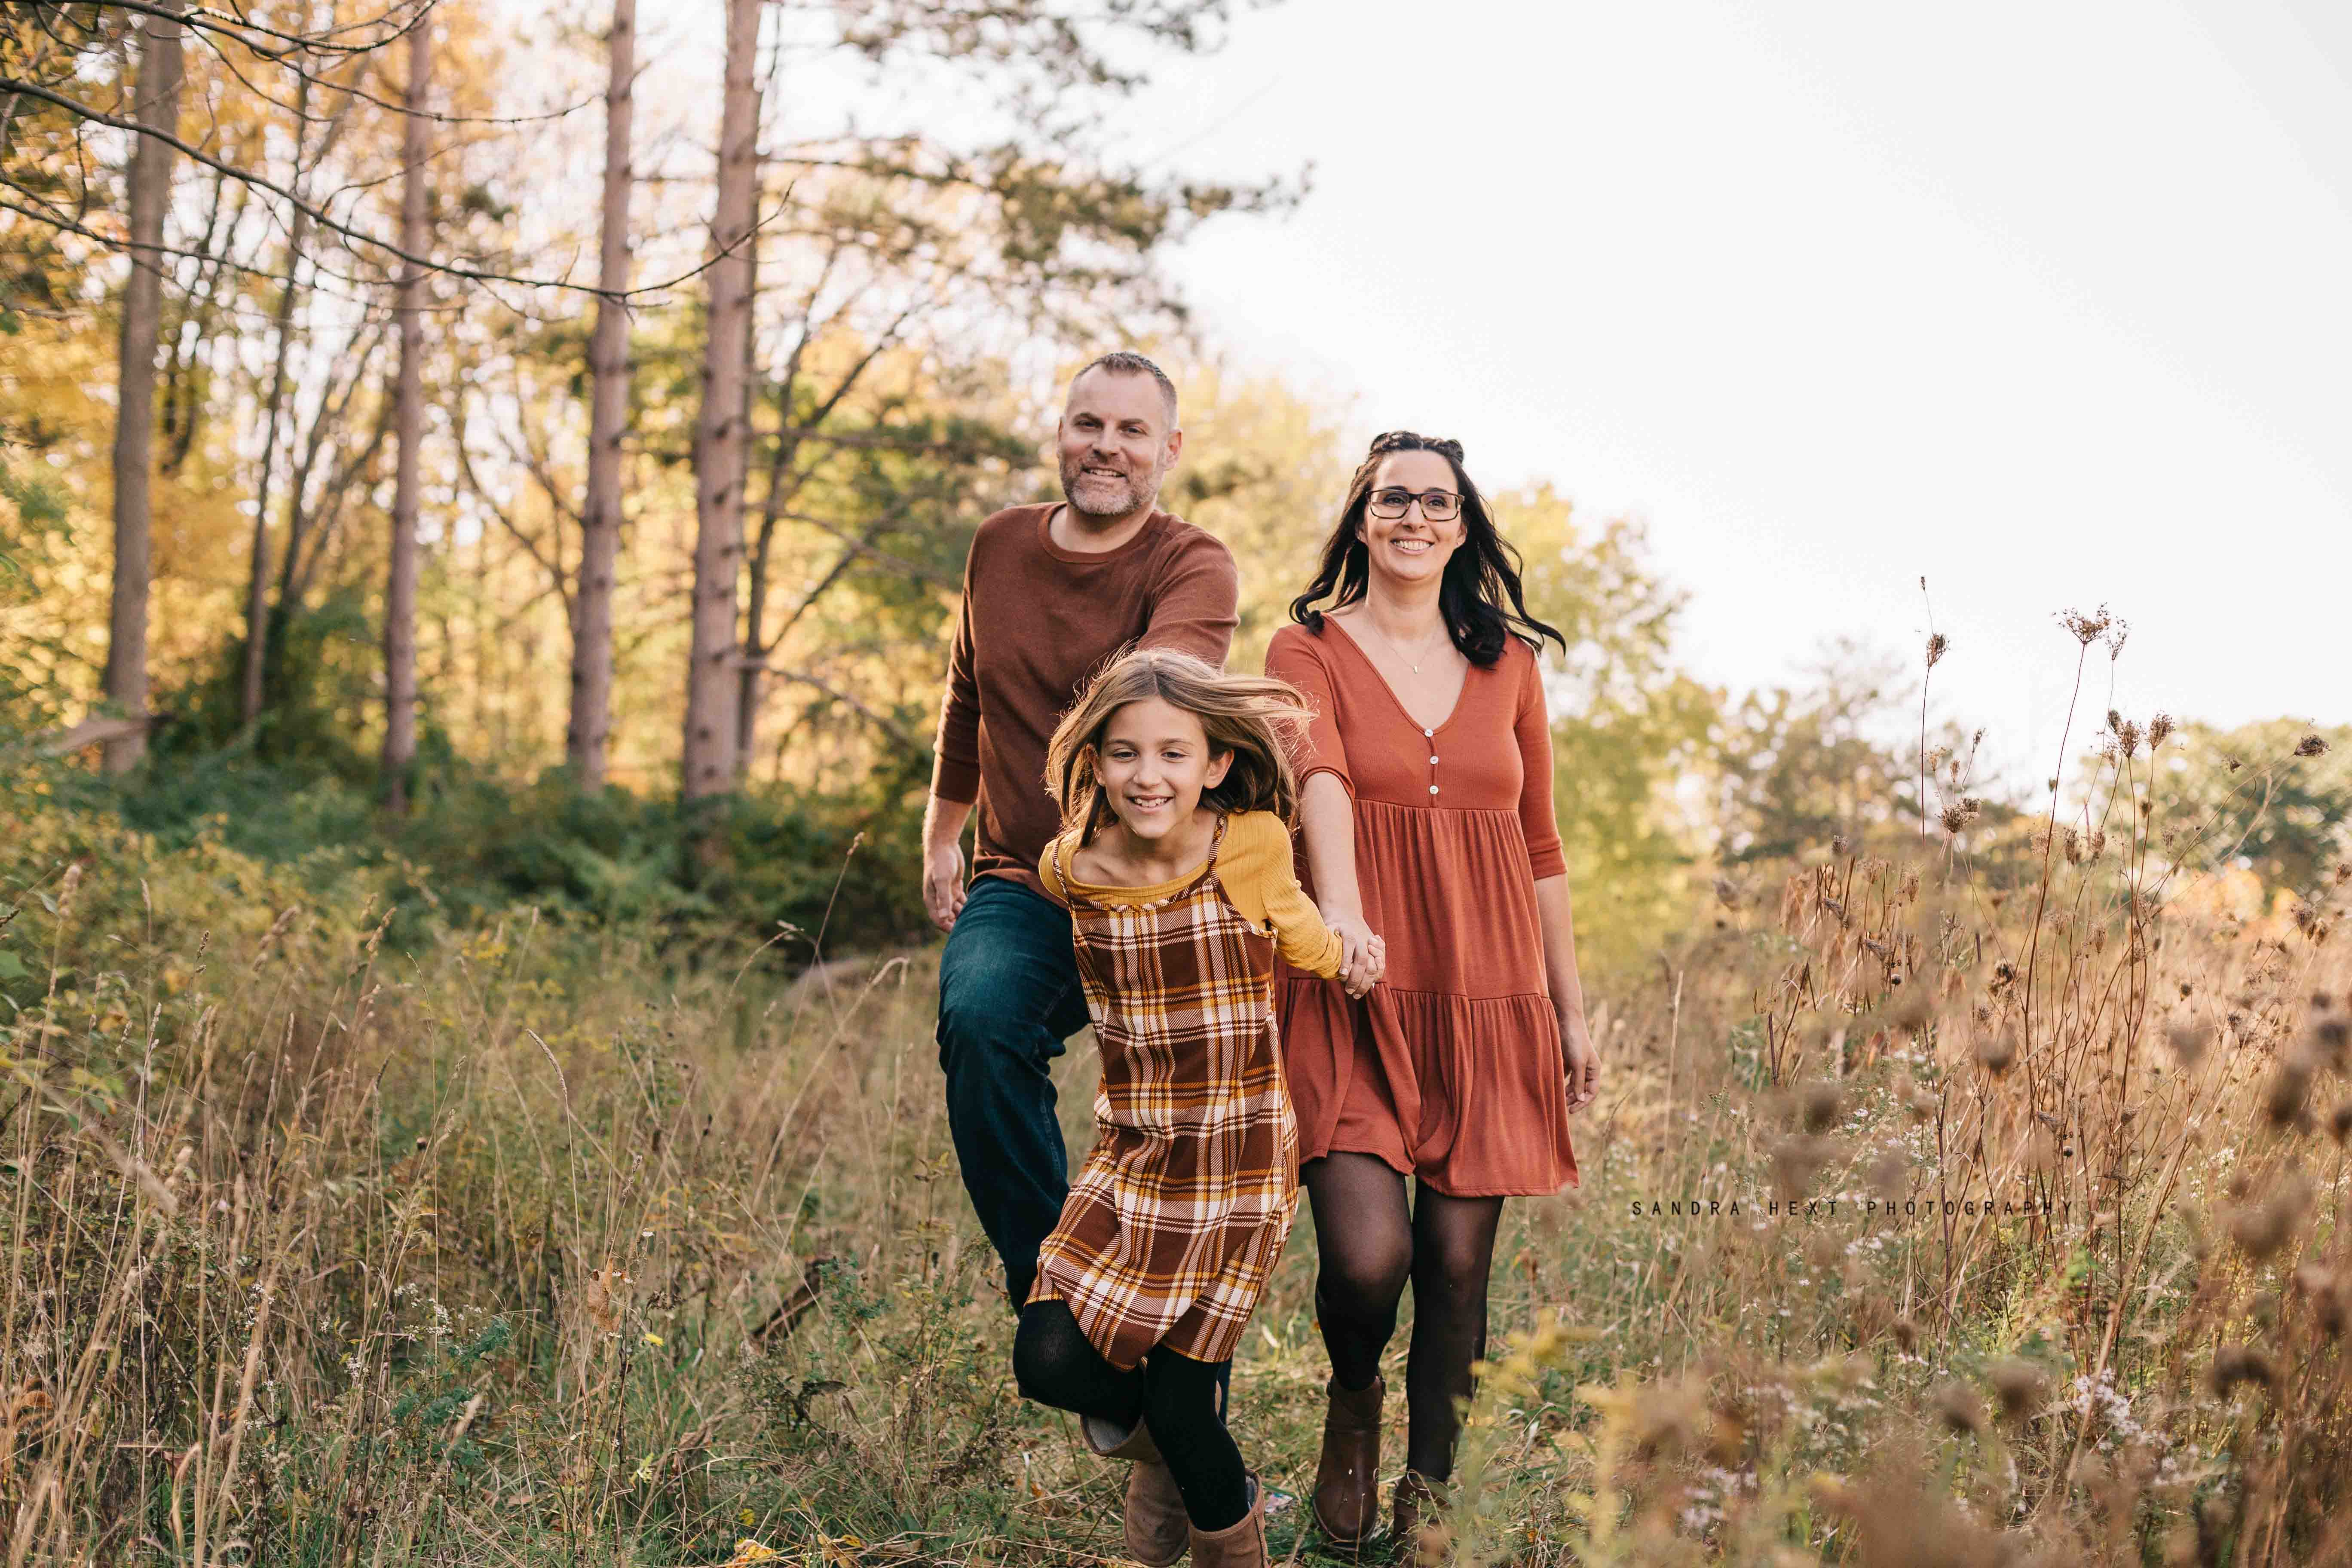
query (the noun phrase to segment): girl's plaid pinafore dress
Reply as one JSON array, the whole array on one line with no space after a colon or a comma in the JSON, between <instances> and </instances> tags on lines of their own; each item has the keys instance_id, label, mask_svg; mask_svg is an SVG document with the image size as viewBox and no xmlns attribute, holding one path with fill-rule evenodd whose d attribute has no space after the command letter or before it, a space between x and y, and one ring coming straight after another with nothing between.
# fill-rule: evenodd
<instances>
[{"instance_id":1,"label":"girl's plaid pinafore dress","mask_svg":"<svg viewBox=\"0 0 2352 1568\"><path fill-rule=\"evenodd\" d=\"M1207 1363L1231 1359L1292 1226L1298 1190L1296 1124L1282 1079L1271 997L1276 950L1272 930L1257 928L1224 896L1215 869L1227 823L1221 818L1206 866L1178 892L1141 904L1097 901L1070 885L1066 847L1055 861L1073 919L1076 959L1103 1061L1102 1081L1094 1105L1099 1137L1074 1183L1056 1227L1043 1245L1032 1300L1063 1300L1091 1343L1116 1367L1129 1368L1157 1345Z\"/></svg>"}]
</instances>

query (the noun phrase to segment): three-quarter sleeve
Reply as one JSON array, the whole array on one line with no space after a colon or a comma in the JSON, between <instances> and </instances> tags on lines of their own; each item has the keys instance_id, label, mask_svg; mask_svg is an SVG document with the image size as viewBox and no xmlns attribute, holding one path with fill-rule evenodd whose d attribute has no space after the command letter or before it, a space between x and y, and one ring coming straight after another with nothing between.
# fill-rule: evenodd
<instances>
[{"instance_id":1,"label":"three-quarter sleeve","mask_svg":"<svg viewBox=\"0 0 2352 1568\"><path fill-rule=\"evenodd\" d=\"M1237 909L1255 922L1271 926L1280 956L1296 969L1327 979L1338 976L1344 950L1340 938L1329 929L1297 879L1289 834L1279 817L1270 812L1247 812L1232 818L1218 859L1218 879Z\"/></svg>"},{"instance_id":2,"label":"three-quarter sleeve","mask_svg":"<svg viewBox=\"0 0 2352 1568\"><path fill-rule=\"evenodd\" d=\"M1269 646L1265 664L1265 674L1288 682L1307 697L1315 715L1305 735L1293 737L1290 751L1299 786L1318 773L1334 774L1351 798L1356 795L1337 712L1334 680L1314 637L1301 627L1288 626L1276 633Z\"/></svg>"},{"instance_id":3,"label":"three-quarter sleeve","mask_svg":"<svg viewBox=\"0 0 2352 1568\"><path fill-rule=\"evenodd\" d=\"M1540 659L1530 653L1521 661L1522 681L1514 729L1522 765L1522 786L1518 809L1534 879L1538 880L1565 874L1566 865L1553 794L1553 763L1547 708L1543 693Z\"/></svg>"}]
</instances>

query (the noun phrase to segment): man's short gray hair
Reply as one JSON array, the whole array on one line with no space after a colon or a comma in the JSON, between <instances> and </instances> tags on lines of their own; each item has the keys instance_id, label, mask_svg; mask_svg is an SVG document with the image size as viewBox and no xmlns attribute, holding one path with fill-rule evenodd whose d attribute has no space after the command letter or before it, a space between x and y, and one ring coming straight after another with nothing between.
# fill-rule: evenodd
<instances>
[{"instance_id":1,"label":"man's short gray hair","mask_svg":"<svg viewBox=\"0 0 2352 1568\"><path fill-rule=\"evenodd\" d=\"M1157 363L1143 354L1130 351L1117 351L1099 356L1073 377L1072 385L1086 374L1097 371L1111 374L1149 375L1159 386L1171 427L1177 423L1178 394L1172 380Z\"/></svg>"}]
</instances>

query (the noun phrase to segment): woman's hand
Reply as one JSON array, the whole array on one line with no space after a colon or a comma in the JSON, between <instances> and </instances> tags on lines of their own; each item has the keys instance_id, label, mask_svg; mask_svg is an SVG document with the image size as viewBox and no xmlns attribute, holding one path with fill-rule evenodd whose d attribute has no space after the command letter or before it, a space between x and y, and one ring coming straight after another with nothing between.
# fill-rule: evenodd
<instances>
[{"instance_id":1,"label":"woman's hand","mask_svg":"<svg viewBox=\"0 0 2352 1568\"><path fill-rule=\"evenodd\" d=\"M1342 956L1339 975L1343 979L1349 976L1361 958L1367 942L1372 934L1360 915L1349 912L1336 912L1327 909L1320 911L1326 926L1342 942Z\"/></svg>"},{"instance_id":2,"label":"woman's hand","mask_svg":"<svg viewBox=\"0 0 2352 1568\"><path fill-rule=\"evenodd\" d=\"M1584 1015L1580 1011L1562 1013L1559 1017L1569 1112L1573 1115L1592 1102L1596 1097L1599 1063Z\"/></svg>"},{"instance_id":3,"label":"woman's hand","mask_svg":"<svg viewBox=\"0 0 2352 1568\"><path fill-rule=\"evenodd\" d=\"M1377 934L1367 934L1359 962L1342 973L1343 987L1351 997L1361 998L1385 978L1385 940Z\"/></svg>"},{"instance_id":4,"label":"woman's hand","mask_svg":"<svg viewBox=\"0 0 2352 1568\"><path fill-rule=\"evenodd\" d=\"M1357 973L1363 963L1368 943L1375 939L1360 914L1325 910L1321 911L1325 925L1340 939L1342 945L1341 963L1337 976L1353 995L1363 994L1353 989Z\"/></svg>"}]
</instances>

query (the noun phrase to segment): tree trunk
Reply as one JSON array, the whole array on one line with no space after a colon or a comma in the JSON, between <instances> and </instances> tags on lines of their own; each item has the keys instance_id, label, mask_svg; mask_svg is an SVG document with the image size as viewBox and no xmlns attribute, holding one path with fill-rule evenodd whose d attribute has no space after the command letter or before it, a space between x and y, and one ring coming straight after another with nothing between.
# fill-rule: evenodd
<instances>
[{"instance_id":1,"label":"tree trunk","mask_svg":"<svg viewBox=\"0 0 2352 1568\"><path fill-rule=\"evenodd\" d=\"M247 602L247 634L241 675L240 721L249 727L258 719L263 705L270 563L268 516L290 355L292 322L309 214L298 204L289 218L286 278L274 311L274 365L265 414L265 444L257 488ZM294 163L296 188L299 189L310 80L306 76L299 86L296 98L297 123Z\"/></svg>"},{"instance_id":2,"label":"tree trunk","mask_svg":"<svg viewBox=\"0 0 2352 1568\"><path fill-rule=\"evenodd\" d=\"M154 420L155 360L161 310L162 237L171 194L171 146L151 135L141 135L131 152L128 180L128 215L131 268L123 297L119 353L118 416L112 456L115 555L104 694L129 715L143 720L148 710L147 626L152 567L151 482ZM184 0L161 0L171 17L150 16L143 28L135 117L142 126L176 136L183 73L183 29L176 18ZM108 741L102 754L104 771L119 774L137 765L146 751L146 727Z\"/></svg>"},{"instance_id":3,"label":"tree trunk","mask_svg":"<svg viewBox=\"0 0 2352 1568\"><path fill-rule=\"evenodd\" d=\"M737 590L742 553L742 501L748 449L746 411L752 233L756 205L755 153L759 115L755 65L762 0L728 0L728 36L713 231L702 404L695 437L698 521L688 679L682 761L682 798L688 803L726 793L732 785L738 737L736 719Z\"/></svg>"},{"instance_id":4,"label":"tree trunk","mask_svg":"<svg viewBox=\"0 0 2352 1568\"><path fill-rule=\"evenodd\" d=\"M586 499L582 516L582 552L575 596L567 759L579 789L595 791L605 783L614 666L612 597L622 521L621 447L631 390L627 307L615 296L626 290L629 272L629 211L634 183L631 154L635 0L614 0L609 44L609 75L599 273L600 300L590 350L592 400Z\"/></svg>"},{"instance_id":5,"label":"tree trunk","mask_svg":"<svg viewBox=\"0 0 2352 1568\"><path fill-rule=\"evenodd\" d=\"M744 653L738 692L739 778L747 775L762 695L766 657L772 650L765 629L770 570L773 543L787 495L797 442L792 435L794 375L790 368L775 387L779 423L760 524L753 547L749 574Z\"/></svg>"},{"instance_id":6,"label":"tree trunk","mask_svg":"<svg viewBox=\"0 0 2352 1568\"><path fill-rule=\"evenodd\" d=\"M408 773L415 759L417 702L415 617L419 569L420 442L424 425L422 342L425 270L410 262L400 282L396 310L400 335L395 416L398 446L383 633L386 723L379 767L383 804L394 816L406 813ZM423 256L427 244L425 174L427 122L423 113L431 65L429 19L419 19L410 35L402 208L402 248L412 257Z\"/></svg>"}]
</instances>

